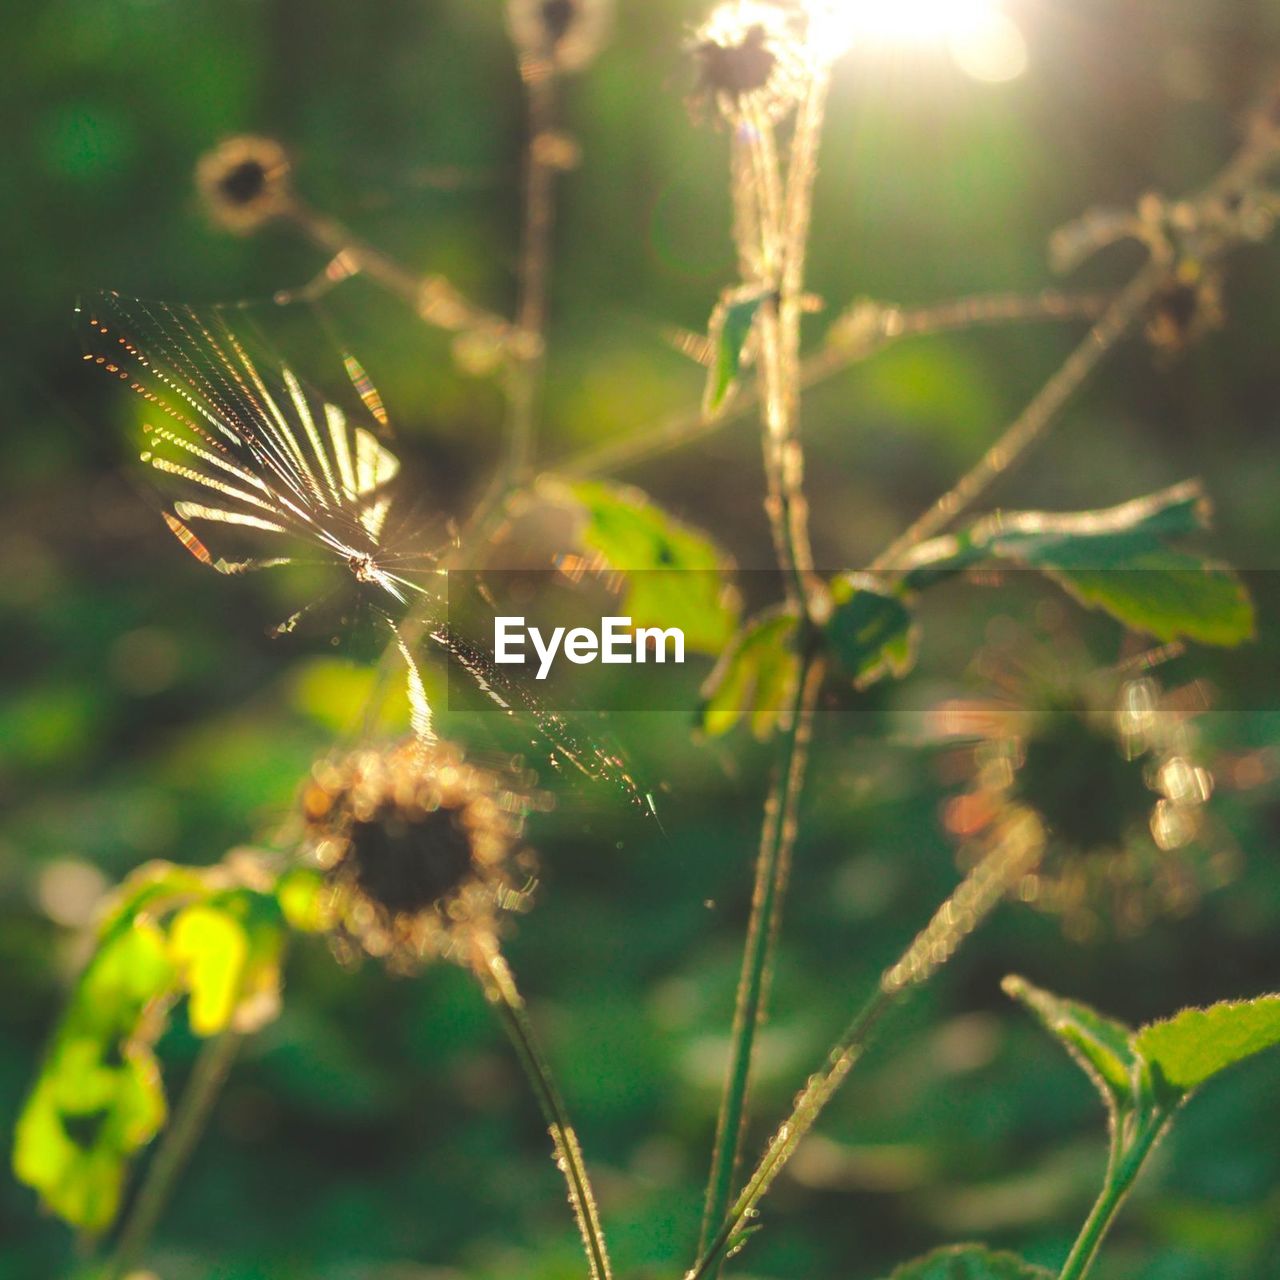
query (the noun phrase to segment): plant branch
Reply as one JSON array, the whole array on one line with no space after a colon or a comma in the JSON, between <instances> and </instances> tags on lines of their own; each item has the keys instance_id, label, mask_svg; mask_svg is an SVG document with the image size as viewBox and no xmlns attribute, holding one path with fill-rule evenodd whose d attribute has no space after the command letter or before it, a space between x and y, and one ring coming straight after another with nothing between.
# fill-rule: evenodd
<instances>
[{"instance_id":1,"label":"plant branch","mask_svg":"<svg viewBox=\"0 0 1280 1280\"><path fill-rule=\"evenodd\" d=\"M243 1039L242 1034L227 1028L203 1044L174 1115L147 1170L144 1180L118 1236L115 1247L100 1280L124 1280L140 1262L179 1177L205 1128Z\"/></svg>"},{"instance_id":2,"label":"plant branch","mask_svg":"<svg viewBox=\"0 0 1280 1280\"><path fill-rule=\"evenodd\" d=\"M1081 1230L1061 1271L1059 1280L1083 1280L1093 1265L1107 1232L1147 1158L1171 1121L1171 1113L1159 1108L1138 1118L1135 1131L1128 1142L1120 1144L1109 1161L1103 1188Z\"/></svg>"},{"instance_id":3,"label":"plant branch","mask_svg":"<svg viewBox=\"0 0 1280 1280\"><path fill-rule=\"evenodd\" d=\"M1095 319L1108 302L1104 294L1047 292L1029 296L1005 293L979 295L913 308L870 302L858 304L847 313L848 320L836 319L826 348L802 360L798 386L804 392L902 340L1013 322ZM708 418L700 408L676 412L622 439L595 446L566 459L556 470L569 475L594 475L633 466L682 447L743 419L759 405L762 388L757 380L732 389L718 415Z\"/></svg>"},{"instance_id":4,"label":"plant branch","mask_svg":"<svg viewBox=\"0 0 1280 1280\"><path fill-rule=\"evenodd\" d=\"M871 565L872 570L892 570L898 560L917 544L939 532L983 494L994 481L1010 469L1047 432L1063 408L1144 313L1167 276L1168 266L1163 260L1152 260L1140 269L1093 326L1087 336L983 457L950 489L904 531Z\"/></svg>"},{"instance_id":5,"label":"plant branch","mask_svg":"<svg viewBox=\"0 0 1280 1280\"><path fill-rule=\"evenodd\" d=\"M783 733L781 752L766 805L749 923L735 1005L729 1065L719 1113L705 1208L700 1248L705 1249L715 1228L723 1221L731 1201L748 1098L750 1073L756 1036L767 1002L769 981L779 922L779 908L786 886L798 825L798 806L803 787L818 691L824 674L821 659L804 655L801 659L794 699Z\"/></svg>"},{"instance_id":6,"label":"plant branch","mask_svg":"<svg viewBox=\"0 0 1280 1280\"><path fill-rule=\"evenodd\" d=\"M539 64L521 74L526 90L528 117L528 141L525 153L521 240L518 271L518 294L515 328L522 337L522 358L508 362L506 377L505 455L487 490L467 522L470 528L488 533L499 519L514 488L526 481L535 457L538 412L545 372L547 292L551 263L556 165L552 162L557 79L553 71Z\"/></svg>"},{"instance_id":7,"label":"plant branch","mask_svg":"<svg viewBox=\"0 0 1280 1280\"><path fill-rule=\"evenodd\" d=\"M1025 809L1015 812L1006 823L992 849L935 914L897 963L883 973L878 987L831 1050L822 1069L810 1077L788 1118L777 1128L760 1161L720 1227L684 1280L705 1280L737 1246L760 1201L865 1050L872 1030L902 994L924 984L952 957L962 942L985 920L1006 891L1038 864L1045 842L1040 822Z\"/></svg>"},{"instance_id":8,"label":"plant branch","mask_svg":"<svg viewBox=\"0 0 1280 1280\"><path fill-rule=\"evenodd\" d=\"M569 1202L581 1233L592 1280L610 1280L611 1272L602 1226L581 1149L548 1065L538 1045L521 996L508 965L491 942L477 941L474 952L474 968L488 997L497 1010L542 1111L552 1140L555 1162L565 1178Z\"/></svg>"}]
</instances>

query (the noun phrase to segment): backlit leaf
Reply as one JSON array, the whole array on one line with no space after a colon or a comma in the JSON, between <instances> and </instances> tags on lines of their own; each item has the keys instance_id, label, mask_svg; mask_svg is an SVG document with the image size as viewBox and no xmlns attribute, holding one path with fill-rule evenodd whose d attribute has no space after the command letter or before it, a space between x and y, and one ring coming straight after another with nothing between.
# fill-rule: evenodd
<instances>
[{"instance_id":1,"label":"backlit leaf","mask_svg":"<svg viewBox=\"0 0 1280 1280\"><path fill-rule=\"evenodd\" d=\"M1220 1003L1201 1009L1187 1009L1169 1019L1144 1026L1135 1034L1134 1043L1139 1052L1161 1072L1166 1082L1180 1090L1189 1091L1236 1063L1280 1043L1280 995L1271 994L1252 1000Z\"/></svg>"},{"instance_id":2,"label":"backlit leaf","mask_svg":"<svg viewBox=\"0 0 1280 1280\"><path fill-rule=\"evenodd\" d=\"M1001 983L1005 992L1028 1008L1045 1027L1058 1039L1092 1079L1113 1113L1133 1106L1134 1066L1137 1059L1131 1043L1132 1033L1128 1027L1099 1013L1083 1003L1063 998L1036 987L1021 977L1010 975Z\"/></svg>"},{"instance_id":3,"label":"backlit leaf","mask_svg":"<svg viewBox=\"0 0 1280 1280\"><path fill-rule=\"evenodd\" d=\"M1168 544L1167 539L1190 535L1208 526L1208 504L1198 484L1190 482L1107 509L1074 513L1017 512L992 514L961 532L930 540L914 549L903 566L902 586L916 591L948 576L987 561L1014 563L1046 573L1086 606L1102 609L1127 626L1166 641L1180 638L1213 645L1234 646L1254 635L1254 609L1242 581L1228 566Z\"/></svg>"},{"instance_id":4,"label":"backlit leaf","mask_svg":"<svg viewBox=\"0 0 1280 1280\"><path fill-rule=\"evenodd\" d=\"M780 609L767 612L751 620L727 648L705 684L698 726L709 736L723 736L745 717L755 737L764 740L777 728L793 698L800 662L795 648L796 616Z\"/></svg>"},{"instance_id":5,"label":"backlit leaf","mask_svg":"<svg viewBox=\"0 0 1280 1280\"><path fill-rule=\"evenodd\" d=\"M707 535L680 522L660 508L636 488L595 481L570 481L546 478L540 490L551 501L577 508L583 517L578 537L584 550L598 554L604 566L626 576L619 608L638 627L681 628L688 652L719 654L732 635L739 616L739 600L728 578L730 562Z\"/></svg>"},{"instance_id":6,"label":"backlit leaf","mask_svg":"<svg viewBox=\"0 0 1280 1280\"><path fill-rule=\"evenodd\" d=\"M720 411L730 391L740 376L745 348L761 305L770 299L772 291L755 286L746 286L727 290L721 297L712 313L708 328L708 334L712 349L712 359L703 399L704 416L713 417Z\"/></svg>"}]
</instances>

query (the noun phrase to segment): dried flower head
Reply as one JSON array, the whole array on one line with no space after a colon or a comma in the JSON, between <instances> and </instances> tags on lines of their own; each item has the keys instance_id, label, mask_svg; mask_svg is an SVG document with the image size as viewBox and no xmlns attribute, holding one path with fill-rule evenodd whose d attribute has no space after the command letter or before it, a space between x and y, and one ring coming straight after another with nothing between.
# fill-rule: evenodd
<instances>
[{"instance_id":1,"label":"dried flower head","mask_svg":"<svg viewBox=\"0 0 1280 1280\"><path fill-rule=\"evenodd\" d=\"M195 175L197 189L213 220L234 234L249 234L270 220L288 211L292 202L290 161L283 147L272 139L250 135L239 135L225 140L199 158Z\"/></svg>"},{"instance_id":2,"label":"dried flower head","mask_svg":"<svg viewBox=\"0 0 1280 1280\"><path fill-rule=\"evenodd\" d=\"M1016 888L1021 899L1062 916L1067 933L1082 940L1096 933L1106 917L1119 933L1136 932L1158 914L1185 914L1206 890L1224 883L1232 871L1233 855L1218 846L1206 809L1214 777L1199 759L1188 699L1167 695L1150 673L1133 676L1111 669L1087 672L1037 648L1020 670L1003 667L1001 696L945 703L934 712L936 736L969 738L976 742L966 761L967 790L946 805L946 826L961 839L965 862L982 857L991 833L1012 809L1030 809L1050 833L1044 862Z\"/></svg>"},{"instance_id":3,"label":"dried flower head","mask_svg":"<svg viewBox=\"0 0 1280 1280\"><path fill-rule=\"evenodd\" d=\"M609 0L508 0L507 13L509 32L519 54L521 72L526 80L538 80L549 74L575 72L585 67L595 58L607 36L613 9Z\"/></svg>"},{"instance_id":4,"label":"dried flower head","mask_svg":"<svg viewBox=\"0 0 1280 1280\"><path fill-rule=\"evenodd\" d=\"M1180 355L1207 333L1222 328L1225 323L1221 272L1192 259L1184 259L1169 280L1157 293L1149 307L1145 332L1148 340L1160 355L1172 358Z\"/></svg>"},{"instance_id":5,"label":"dried flower head","mask_svg":"<svg viewBox=\"0 0 1280 1280\"><path fill-rule=\"evenodd\" d=\"M385 750L361 750L339 761L319 764L303 792L302 805L310 853L334 886L338 950L349 953L357 947L400 971L409 971L436 957L454 958L465 964L494 938L499 911L520 907L527 896L529 855L518 848L528 798L508 788L496 773L466 762L456 747L413 740ZM524 888L512 882L513 873L523 874Z\"/></svg>"},{"instance_id":6,"label":"dried flower head","mask_svg":"<svg viewBox=\"0 0 1280 1280\"><path fill-rule=\"evenodd\" d=\"M708 102L731 124L781 120L798 103L812 70L799 16L791 10L765 0L726 0L717 6L695 34L691 46L699 74L694 100Z\"/></svg>"}]
</instances>

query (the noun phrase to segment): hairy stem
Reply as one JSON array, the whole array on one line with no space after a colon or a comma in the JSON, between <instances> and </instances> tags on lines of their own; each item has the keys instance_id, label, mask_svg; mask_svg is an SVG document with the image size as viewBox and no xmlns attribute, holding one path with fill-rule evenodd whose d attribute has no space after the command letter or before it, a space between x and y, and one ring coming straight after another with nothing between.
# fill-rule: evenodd
<instances>
[{"instance_id":1,"label":"hairy stem","mask_svg":"<svg viewBox=\"0 0 1280 1280\"><path fill-rule=\"evenodd\" d=\"M592 1280L610 1280L611 1272L602 1226L581 1149L549 1067L539 1047L511 971L491 942L477 942L473 959L475 970L490 1001L494 1004L543 1113L552 1140L555 1162L565 1178L569 1202L580 1230Z\"/></svg>"},{"instance_id":2,"label":"hairy stem","mask_svg":"<svg viewBox=\"0 0 1280 1280\"><path fill-rule=\"evenodd\" d=\"M731 1201L748 1098L750 1071L756 1036L765 1008L779 919L778 908L786 886L798 825L798 806L806 770L814 710L823 675L821 660L803 655L773 783L766 803L749 923L735 1005L729 1065L718 1120L705 1208L700 1249L705 1249L715 1228L723 1221Z\"/></svg>"},{"instance_id":3,"label":"hairy stem","mask_svg":"<svg viewBox=\"0 0 1280 1280\"><path fill-rule=\"evenodd\" d=\"M823 1068L809 1078L787 1119L777 1128L756 1168L686 1280L703 1280L717 1271L724 1258L736 1247L758 1204L864 1052L871 1032L890 1007L906 992L926 983L953 955L963 941L987 918L1005 892L1038 864L1044 845L1044 834L1037 819L1027 811L1018 811L1007 821L991 851L941 907L896 964L885 971L876 990L829 1053Z\"/></svg>"},{"instance_id":4,"label":"hairy stem","mask_svg":"<svg viewBox=\"0 0 1280 1280\"><path fill-rule=\"evenodd\" d=\"M161 1215L188 1160L206 1125L242 1041L240 1034L228 1028L202 1046L178 1106L145 1175L144 1180L121 1230L111 1256L101 1276L101 1280L122 1280L135 1270L142 1258Z\"/></svg>"},{"instance_id":5,"label":"hairy stem","mask_svg":"<svg viewBox=\"0 0 1280 1280\"><path fill-rule=\"evenodd\" d=\"M1103 1188L1076 1240L1060 1274L1059 1280L1082 1280L1090 1270L1106 1235L1145 1161L1172 1118L1166 1111L1157 1110L1142 1118L1133 1137L1109 1162Z\"/></svg>"},{"instance_id":6,"label":"hairy stem","mask_svg":"<svg viewBox=\"0 0 1280 1280\"><path fill-rule=\"evenodd\" d=\"M763 277L778 285L774 303L761 309L758 327L763 389L763 450L767 490L765 508L771 527L777 564L785 579L788 600L801 622L802 645L793 704L782 736L775 776L766 804L732 1030L729 1067L719 1113L703 1219L703 1248L731 1201L746 1110L757 1031L765 1012L778 932L796 834L814 712L825 666L813 653L807 631L817 595L803 483L803 453L799 438L799 316L816 156L828 82L825 73L816 73L800 108L791 145L786 185L780 188L772 128L766 120L747 121L734 146L749 148L748 164L734 163L735 204L752 198L756 214L734 217L740 265L758 264ZM748 227L758 236L759 244L742 242Z\"/></svg>"}]
</instances>

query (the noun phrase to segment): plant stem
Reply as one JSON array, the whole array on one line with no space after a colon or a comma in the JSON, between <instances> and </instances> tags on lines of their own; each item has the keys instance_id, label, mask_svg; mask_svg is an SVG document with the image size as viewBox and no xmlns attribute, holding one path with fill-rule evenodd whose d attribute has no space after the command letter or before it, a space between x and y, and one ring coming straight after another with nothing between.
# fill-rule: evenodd
<instances>
[{"instance_id":1,"label":"plant stem","mask_svg":"<svg viewBox=\"0 0 1280 1280\"><path fill-rule=\"evenodd\" d=\"M540 73L523 75L528 111L528 141L525 153L521 240L518 269L518 295L514 329L521 335L522 358L509 361L506 371L505 455L492 480L467 522L469 530L483 541L501 519L505 505L515 487L527 481L535 456L539 404L545 376L547 297L555 211L554 196L555 167L548 155L556 108L556 76L546 68Z\"/></svg>"},{"instance_id":2,"label":"plant stem","mask_svg":"<svg viewBox=\"0 0 1280 1280\"><path fill-rule=\"evenodd\" d=\"M1048 291L1028 296L1005 293L979 295L913 308L903 308L893 304L865 304L876 313L874 326L843 340L830 340L826 348L802 360L798 383L803 392L900 341L1001 323L1095 319L1108 303L1105 295L1093 293L1070 294ZM565 459L555 470L566 475L595 475L642 463L717 432L742 419L759 405L762 389L758 381L731 389L718 415L708 418L699 407L674 413L622 438L592 447Z\"/></svg>"},{"instance_id":3,"label":"plant stem","mask_svg":"<svg viewBox=\"0 0 1280 1280\"><path fill-rule=\"evenodd\" d=\"M474 953L474 966L489 999L495 1005L543 1113L552 1141L556 1164L565 1178L569 1202L580 1230L592 1280L610 1280L611 1272L602 1226L580 1146L547 1063L539 1047L511 971L492 942L478 940Z\"/></svg>"},{"instance_id":4,"label":"plant stem","mask_svg":"<svg viewBox=\"0 0 1280 1280\"><path fill-rule=\"evenodd\" d=\"M1145 265L1113 301L1080 344L997 441L970 470L882 552L871 565L871 570L892 570L899 559L914 546L942 530L1007 471L1048 431L1058 414L1144 313L1167 275L1168 264L1158 258Z\"/></svg>"},{"instance_id":5,"label":"plant stem","mask_svg":"<svg viewBox=\"0 0 1280 1280\"><path fill-rule=\"evenodd\" d=\"M1171 1116L1167 1111L1157 1109L1142 1119L1134 1137L1109 1163L1103 1188L1076 1240L1060 1274L1059 1280L1082 1280L1090 1270L1113 1220L1124 1201L1146 1159L1169 1123Z\"/></svg>"},{"instance_id":6,"label":"plant stem","mask_svg":"<svg viewBox=\"0 0 1280 1280\"><path fill-rule=\"evenodd\" d=\"M788 1118L777 1128L760 1161L720 1227L684 1280L703 1280L714 1273L739 1240L759 1202L865 1050L871 1031L902 994L927 982L992 911L1007 890L1037 865L1044 847L1044 833L1037 819L1024 809L1010 816L993 848L936 913L899 960L883 973L878 987L831 1050L822 1069L810 1077Z\"/></svg>"},{"instance_id":7,"label":"plant stem","mask_svg":"<svg viewBox=\"0 0 1280 1280\"><path fill-rule=\"evenodd\" d=\"M805 777L815 704L823 676L821 659L803 654L772 786L766 803L746 942L735 1004L729 1064L718 1119L699 1248L705 1249L714 1230L723 1220L731 1202L748 1097L751 1065L756 1036L767 1002L769 980L778 929L780 903L785 891L798 825L798 805Z\"/></svg>"},{"instance_id":8,"label":"plant stem","mask_svg":"<svg viewBox=\"0 0 1280 1280\"><path fill-rule=\"evenodd\" d=\"M796 835L814 711L825 668L810 642L809 627L818 595L808 529L808 509L803 490L803 451L798 437L800 309L813 182L828 80L820 71L813 76L799 112L792 140L786 186L780 187L772 127L765 119L749 120L736 136L734 166L735 231L740 265L778 283L775 304L761 309L759 323L763 391L763 448L767 490L765 507L788 600L800 620L801 647L793 699L782 735L774 778L766 803L732 1029L729 1066L719 1113L703 1219L702 1248L724 1216L731 1199L745 1118L757 1031L765 1013L781 913Z\"/></svg>"},{"instance_id":9,"label":"plant stem","mask_svg":"<svg viewBox=\"0 0 1280 1280\"><path fill-rule=\"evenodd\" d=\"M204 1043L198 1055L190 1078L118 1237L114 1250L100 1280L122 1280L132 1272L140 1261L177 1181L205 1127L244 1037L228 1028Z\"/></svg>"},{"instance_id":10,"label":"plant stem","mask_svg":"<svg viewBox=\"0 0 1280 1280\"><path fill-rule=\"evenodd\" d=\"M306 239L332 259L327 270L306 288L281 295L287 299L292 296L315 297L344 279L357 274L365 275L390 293L407 302L424 322L449 332L479 331L489 333L503 346L511 360L518 359L520 347L519 330L500 317L475 305L440 274L418 275L358 238L336 219L315 210L295 197L284 214Z\"/></svg>"}]
</instances>

